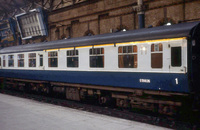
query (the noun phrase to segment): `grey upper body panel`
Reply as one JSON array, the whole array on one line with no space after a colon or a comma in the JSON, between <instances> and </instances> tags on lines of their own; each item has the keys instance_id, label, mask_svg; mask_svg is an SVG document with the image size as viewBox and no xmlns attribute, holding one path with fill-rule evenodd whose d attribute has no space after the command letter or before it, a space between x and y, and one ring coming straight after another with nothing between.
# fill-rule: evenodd
<instances>
[{"instance_id":1,"label":"grey upper body panel","mask_svg":"<svg viewBox=\"0 0 200 130\"><path fill-rule=\"evenodd\" d=\"M147 28L122 32L104 34L100 35L90 36L81 37L77 38L67 39L54 41L31 44L29 44L16 46L1 48L0 50L0 54L13 53L36 51L50 49L55 49L71 47L85 46L92 45L96 45L110 43L132 42L136 41L151 40L169 38L187 37L191 37L192 34L197 26L199 29L199 22L188 22L190 23L185 23L177 24L169 26L162 26L151 28Z\"/></svg>"}]
</instances>

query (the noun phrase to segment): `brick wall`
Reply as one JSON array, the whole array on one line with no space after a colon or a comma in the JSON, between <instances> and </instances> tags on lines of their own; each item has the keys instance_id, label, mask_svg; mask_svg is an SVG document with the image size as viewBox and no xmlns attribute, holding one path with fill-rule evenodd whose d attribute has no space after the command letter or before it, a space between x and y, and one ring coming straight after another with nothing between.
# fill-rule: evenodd
<instances>
[{"instance_id":1,"label":"brick wall","mask_svg":"<svg viewBox=\"0 0 200 130\"><path fill-rule=\"evenodd\" d=\"M65 38L69 36L74 37L81 37L87 34L87 32L92 32L94 35L106 33L110 33L112 31L116 31L124 28L128 30L138 29L138 20L137 13L133 11L132 5L133 6L137 4L137 0L97 0L93 2L89 1L88 3L82 4L78 6L67 7L52 11L49 15L48 21L49 23L49 35L47 39L49 41ZM181 22L200 20L200 1L196 0L190 1L192 0L144 0L145 10L145 27L152 25L153 27L158 26L162 24L167 21L171 21L175 24Z\"/></svg>"}]
</instances>

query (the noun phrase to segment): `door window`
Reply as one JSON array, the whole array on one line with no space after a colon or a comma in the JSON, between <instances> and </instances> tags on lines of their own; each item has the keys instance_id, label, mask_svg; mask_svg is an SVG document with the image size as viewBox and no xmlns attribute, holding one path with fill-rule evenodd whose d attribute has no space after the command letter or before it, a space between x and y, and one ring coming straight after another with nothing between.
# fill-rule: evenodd
<instances>
[{"instance_id":1,"label":"door window","mask_svg":"<svg viewBox=\"0 0 200 130\"><path fill-rule=\"evenodd\" d=\"M174 67L179 67L182 65L181 56L182 58L181 53L181 47L171 47L171 66Z\"/></svg>"}]
</instances>

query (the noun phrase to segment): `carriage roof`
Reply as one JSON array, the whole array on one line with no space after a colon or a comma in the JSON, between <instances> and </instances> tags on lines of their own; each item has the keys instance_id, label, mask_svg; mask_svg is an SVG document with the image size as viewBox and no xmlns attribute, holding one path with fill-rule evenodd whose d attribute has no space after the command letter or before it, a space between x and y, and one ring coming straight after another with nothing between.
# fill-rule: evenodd
<instances>
[{"instance_id":1,"label":"carriage roof","mask_svg":"<svg viewBox=\"0 0 200 130\"><path fill-rule=\"evenodd\" d=\"M0 54L11 53L26 52L33 51L37 51L49 49L55 49L73 47L96 45L112 43L132 42L137 41L153 40L160 39L172 38L187 37L194 39L199 33L200 27L199 22L189 22L187 23L182 23L169 26L162 26L151 28L146 28L121 32L111 33L98 35L81 37L77 38L66 39L54 41L37 43L9 47L1 48L0 50Z\"/></svg>"}]
</instances>

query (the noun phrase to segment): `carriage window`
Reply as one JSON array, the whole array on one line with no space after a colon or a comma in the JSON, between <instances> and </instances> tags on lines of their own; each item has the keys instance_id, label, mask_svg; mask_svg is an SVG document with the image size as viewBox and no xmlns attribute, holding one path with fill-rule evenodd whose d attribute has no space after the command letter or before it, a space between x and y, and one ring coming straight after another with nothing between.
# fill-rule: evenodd
<instances>
[{"instance_id":1,"label":"carriage window","mask_svg":"<svg viewBox=\"0 0 200 130\"><path fill-rule=\"evenodd\" d=\"M182 57L181 54L181 47L171 47L171 66L176 67L180 67L182 65L181 58Z\"/></svg>"},{"instance_id":2,"label":"carriage window","mask_svg":"<svg viewBox=\"0 0 200 130\"><path fill-rule=\"evenodd\" d=\"M29 67L36 67L36 53L30 53L29 56Z\"/></svg>"},{"instance_id":3,"label":"carriage window","mask_svg":"<svg viewBox=\"0 0 200 130\"><path fill-rule=\"evenodd\" d=\"M161 43L157 44L152 44L151 47L151 67L154 68L162 68L163 66L163 47Z\"/></svg>"},{"instance_id":4,"label":"carriage window","mask_svg":"<svg viewBox=\"0 0 200 130\"><path fill-rule=\"evenodd\" d=\"M56 56L58 56L57 53L58 52L53 51L55 52L48 52L48 67L58 67L58 57Z\"/></svg>"},{"instance_id":5,"label":"carriage window","mask_svg":"<svg viewBox=\"0 0 200 130\"><path fill-rule=\"evenodd\" d=\"M137 46L135 45L133 46L122 46L118 48L118 64L119 68L137 68Z\"/></svg>"},{"instance_id":6,"label":"carriage window","mask_svg":"<svg viewBox=\"0 0 200 130\"><path fill-rule=\"evenodd\" d=\"M8 55L8 66L10 67L14 67L14 55Z\"/></svg>"},{"instance_id":7,"label":"carriage window","mask_svg":"<svg viewBox=\"0 0 200 130\"><path fill-rule=\"evenodd\" d=\"M67 67L78 67L78 59L79 61L78 56L78 50L68 50L67 53Z\"/></svg>"},{"instance_id":8,"label":"carriage window","mask_svg":"<svg viewBox=\"0 0 200 130\"><path fill-rule=\"evenodd\" d=\"M7 66L6 65L6 58L4 54L3 59L3 67Z\"/></svg>"},{"instance_id":9,"label":"carriage window","mask_svg":"<svg viewBox=\"0 0 200 130\"><path fill-rule=\"evenodd\" d=\"M90 50L90 67L101 68L105 67L104 66L104 48L93 48L91 49Z\"/></svg>"},{"instance_id":10,"label":"carriage window","mask_svg":"<svg viewBox=\"0 0 200 130\"><path fill-rule=\"evenodd\" d=\"M0 58L0 67L1 65L1 56Z\"/></svg>"},{"instance_id":11,"label":"carriage window","mask_svg":"<svg viewBox=\"0 0 200 130\"><path fill-rule=\"evenodd\" d=\"M24 67L24 54L18 54L18 67Z\"/></svg>"},{"instance_id":12,"label":"carriage window","mask_svg":"<svg viewBox=\"0 0 200 130\"><path fill-rule=\"evenodd\" d=\"M43 66L43 55L39 55L40 60L40 64L38 65Z\"/></svg>"}]
</instances>

